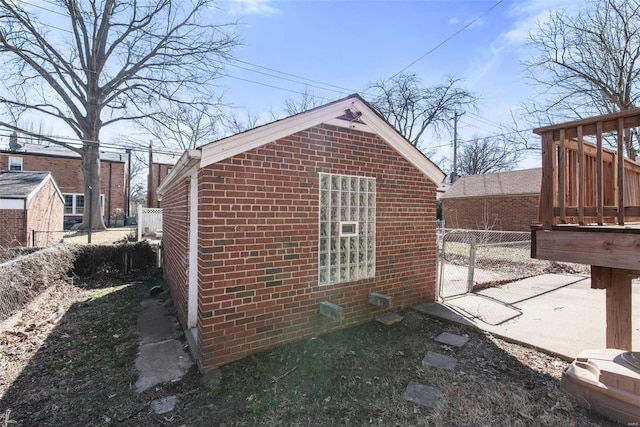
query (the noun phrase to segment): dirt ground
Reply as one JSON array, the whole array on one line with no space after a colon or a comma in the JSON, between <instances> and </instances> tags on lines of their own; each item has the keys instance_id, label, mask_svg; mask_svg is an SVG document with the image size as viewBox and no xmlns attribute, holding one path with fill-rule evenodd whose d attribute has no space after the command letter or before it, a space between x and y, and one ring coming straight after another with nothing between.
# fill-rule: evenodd
<instances>
[{"instance_id":1,"label":"dirt ground","mask_svg":"<svg viewBox=\"0 0 640 427\"><path fill-rule=\"evenodd\" d=\"M112 228L100 231L93 231L91 236L92 244L112 244L116 242L125 240L129 238L137 239L137 228L133 227L124 227L122 228ZM82 231L83 232L69 233L64 238L64 243L83 244L87 244L88 237L86 232Z\"/></svg>"},{"instance_id":2,"label":"dirt ground","mask_svg":"<svg viewBox=\"0 0 640 427\"><path fill-rule=\"evenodd\" d=\"M397 425L605 426L614 424L578 406L559 389L559 377L568 363L536 351L505 342L474 330L427 318L409 309L401 311L404 321L391 326L373 322L260 353L227 365L203 377L194 366L181 381L159 385L141 394L134 393L137 340L135 324L140 302L152 286L163 283L158 277L142 280L104 278L78 283L58 283L20 312L0 325L0 426L118 425L149 426L346 425L388 426ZM410 380L442 389L441 403L437 409L424 408L403 399L403 393ZM428 350L457 357L459 365L452 372L422 366L421 361ZM461 350L441 345L433 340L443 331L469 336L469 341ZM151 401L168 396L177 396L177 405L173 411L158 416L151 409ZM165 291L166 305L172 302Z\"/></svg>"}]
</instances>

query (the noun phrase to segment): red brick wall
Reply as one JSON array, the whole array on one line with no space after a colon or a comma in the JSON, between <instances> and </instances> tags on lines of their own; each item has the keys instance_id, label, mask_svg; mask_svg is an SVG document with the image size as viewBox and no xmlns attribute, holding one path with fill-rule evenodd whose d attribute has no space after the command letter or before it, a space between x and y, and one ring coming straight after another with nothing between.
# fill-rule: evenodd
<instances>
[{"instance_id":1,"label":"red brick wall","mask_svg":"<svg viewBox=\"0 0 640 427\"><path fill-rule=\"evenodd\" d=\"M436 289L435 185L375 135L324 125L296 134L199 170L199 259L198 320L201 369L206 370L264 349L370 320L382 310L366 303L369 292L379 292L394 297L394 309L434 300ZM376 278L325 286L318 286L319 172L373 177L377 179L376 258ZM318 314L318 303L328 300L345 308L344 322L336 322ZM165 210L169 198L162 199Z\"/></svg>"},{"instance_id":2,"label":"red brick wall","mask_svg":"<svg viewBox=\"0 0 640 427\"><path fill-rule=\"evenodd\" d=\"M538 213L539 195L525 195L521 196L483 197L453 198L442 198L442 213L446 228L475 229L509 231L530 231L532 224L537 221Z\"/></svg>"},{"instance_id":3,"label":"red brick wall","mask_svg":"<svg viewBox=\"0 0 640 427\"><path fill-rule=\"evenodd\" d=\"M80 159L60 157L45 156L23 153L0 153L0 169L8 170L9 157L21 157L23 161L23 171L50 171L62 193L84 194L83 176ZM104 214L105 220L109 218L109 206L111 207L111 219L115 221L117 215L122 220L125 203L125 197L126 163L101 162L101 192L104 196ZM111 164L111 204L109 205L109 174Z\"/></svg>"},{"instance_id":4,"label":"red brick wall","mask_svg":"<svg viewBox=\"0 0 640 427\"><path fill-rule=\"evenodd\" d=\"M62 238L62 234L64 213L64 204L57 192L51 180L47 180L44 186L27 202L27 229L29 233L29 239L32 240L31 231L36 230L35 239L35 246L44 247L52 245L60 242ZM28 246L32 245L34 241L30 241Z\"/></svg>"},{"instance_id":5,"label":"red brick wall","mask_svg":"<svg viewBox=\"0 0 640 427\"><path fill-rule=\"evenodd\" d=\"M167 165L163 164L153 163L151 167L148 182L148 200L147 207L157 208L161 207L157 195L157 189L161 183L168 174L169 169L173 167L173 165Z\"/></svg>"},{"instance_id":6,"label":"red brick wall","mask_svg":"<svg viewBox=\"0 0 640 427\"><path fill-rule=\"evenodd\" d=\"M184 180L171 188L163 199L163 236L162 249L164 275L170 287L174 302L181 324L186 327L187 323L188 283L189 234L188 230L189 218L189 196L190 180Z\"/></svg>"},{"instance_id":7,"label":"red brick wall","mask_svg":"<svg viewBox=\"0 0 640 427\"><path fill-rule=\"evenodd\" d=\"M0 246L6 247L9 246L26 246L29 238L25 236L25 217L23 209L0 209L0 224L3 224L0 228Z\"/></svg>"}]
</instances>

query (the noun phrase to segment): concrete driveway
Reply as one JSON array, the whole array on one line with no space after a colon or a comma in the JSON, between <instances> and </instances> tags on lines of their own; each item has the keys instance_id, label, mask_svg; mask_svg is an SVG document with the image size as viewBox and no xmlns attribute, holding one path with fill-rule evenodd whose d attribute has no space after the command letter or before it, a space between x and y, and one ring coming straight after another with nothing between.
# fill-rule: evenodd
<instances>
[{"instance_id":1,"label":"concrete driveway","mask_svg":"<svg viewBox=\"0 0 640 427\"><path fill-rule=\"evenodd\" d=\"M428 315L474 326L512 341L521 342L572 361L584 349L598 349L606 347L606 321L605 290L590 289L590 278L581 276L553 274L545 274L458 297L447 298L444 302L424 304L414 308ZM633 350L640 350L640 286L635 281L632 286L632 304Z\"/></svg>"}]
</instances>

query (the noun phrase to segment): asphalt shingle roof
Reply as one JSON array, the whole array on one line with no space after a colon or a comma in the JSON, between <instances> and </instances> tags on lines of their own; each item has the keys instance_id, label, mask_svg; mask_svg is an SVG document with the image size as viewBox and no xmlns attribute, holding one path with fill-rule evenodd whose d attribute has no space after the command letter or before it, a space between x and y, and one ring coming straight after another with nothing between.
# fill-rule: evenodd
<instances>
[{"instance_id":1,"label":"asphalt shingle roof","mask_svg":"<svg viewBox=\"0 0 640 427\"><path fill-rule=\"evenodd\" d=\"M540 192L542 169L540 168L478 175L463 176L456 181L445 193L441 198L479 197L484 196L524 195L525 194L536 194Z\"/></svg>"},{"instance_id":2,"label":"asphalt shingle roof","mask_svg":"<svg viewBox=\"0 0 640 427\"><path fill-rule=\"evenodd\" d=\"M5 196L21 196L26 197L32 192L49 176L50 172L36 172L14 171L0 171L0 197Z\"/></svg>"}]
</instances>

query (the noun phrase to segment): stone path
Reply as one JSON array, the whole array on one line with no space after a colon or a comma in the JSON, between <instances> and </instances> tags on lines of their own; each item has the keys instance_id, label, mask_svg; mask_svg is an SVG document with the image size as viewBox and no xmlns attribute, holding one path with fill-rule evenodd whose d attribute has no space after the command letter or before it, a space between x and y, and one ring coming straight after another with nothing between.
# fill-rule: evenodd
<instances>
[{"instance_id":1,"label":"stone path","mask_svg":"<svg viewBox=\"0 0 640 427\"><path fill-rule=\"evenodd\" d=\"M435 410L439 404L442 391L436 387L411 381L408 385L403 395L404 399ZM454 370L457 363L457 359L451 356L446 355L430 351L429 350L422 361L422 367L432 367L447 370ZM468 342L469 338L464 336L444 332L434 339L444 346L461 348Z\"/></svg>"},{"instance_id":2,"label":"stone path","mask_svg":"<svg viewBox=\"0 0 640 427\"><path fill-rule=\"evenodd\" d=\"M141 304L141 309L138 317L137 332L140 338L139 350L135 365L139 375L135 387L139 394L160 383L179 380L193 364L190 356L186 353L180 340L181 333L175 316L169 314L167 309L159 299L150 298L144 300ZM178 397L171 395L154 400L151 404L152 411L156 414L165 414L174 410Z\"/></svg>"}]
</instances>

